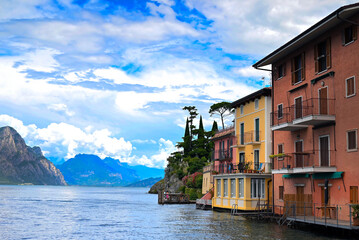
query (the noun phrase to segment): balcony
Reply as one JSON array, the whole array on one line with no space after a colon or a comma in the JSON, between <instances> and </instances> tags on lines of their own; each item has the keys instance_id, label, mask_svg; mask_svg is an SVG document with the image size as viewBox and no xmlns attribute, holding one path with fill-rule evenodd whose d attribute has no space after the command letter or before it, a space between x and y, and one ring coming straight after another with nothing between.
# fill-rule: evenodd
<instances>
[{"instance_id":1,"label":"balcony","mask_svg":"<svg viewBox=\"0 0 359 240\"><path fill-rule=\"evenodd\" d=\"M294 116L293 112L293 107L286 107L288 108L283 108L282 111L276 111L271 113L271 127L272 131L295 131L307 128L308 127L307 125L297 124L293 123L293 116Z\"/></svg>"},{"instance_id":2,"label":"balcony","mask_svg":"<svg viewBox=\"0 0 359 240\"><path fill-rule=\"evenodd\" d=\"M292 108L296 111L294 113L293 124L307 125L311 125L315 126L324 124L335 121L335 99L317 98L312 98L302 102L302 113L297 109L296 109L293 104Z\"/></svg>"},{"instance_id":3,"label":"balcony","mask_svg":"<svg viewBox=\"0 0 359 240\"><path fill-rule=\"evenodd\" d=\"M300 105L293 105L289 107L285 108L281 111L276 111L271 113L271 127L273 131L295 131L303 129L308 127L309 124L315 126L333 122L335 121L335 99L321 98L312 98L305 101L302 101Z\"/></svg>"},{"instance_id":4,"label":"balcony","mask_svg":"<svg viewBox=\"0 0 359 240\"><path fill-rule=\"evenodd\" d=\"M231 161L233 157L233 149L231 148L227 149L224 149L216 150L212 152L212 160L215 161Z\"/></svg>"},{"instance_id":5,"label":"balcony","mask_svg":"<svg viewBox=\"0 0 359 240\"><path fill-rule=\"evenodd\" d=\"M330 151L326 154L321 154L328 156L325 158L320 158L320 151L312 151L310 152L301 152L286 154L283 156L274 156L272 160L273 160L273 167L272 174L285 174L308 173L316 173L333 172L337 172L336 164L335 151Z\"/></svg>"},{"instance_id":6,"label":"balcony","mask_svg":"<svg viewBox=\"0 0 359 240\"><path fill-rule=\"evenodd\" d=\"M232 147L235 147L240 148L245 146L246 145L250 144L257 145L255 144L260 144L263 139L261 131L249 131L242 134L237 135L237 145Z\"/></svg>"}]
</instances>

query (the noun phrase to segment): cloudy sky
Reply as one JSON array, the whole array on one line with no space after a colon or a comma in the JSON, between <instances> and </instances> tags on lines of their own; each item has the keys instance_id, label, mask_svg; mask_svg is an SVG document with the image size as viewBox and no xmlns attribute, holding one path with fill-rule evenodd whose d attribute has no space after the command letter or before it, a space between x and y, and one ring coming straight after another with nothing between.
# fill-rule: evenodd
<instances>
[{"instance_id":1,"label":"cloudy sky","mask_svg":"<svg viewBox=\"0 0 359 240\"><path fill-rule=\"evenodd\" d=\"M55 162L66 160L79 153L94 153L102 157L109 156L131 163L163 168L169 153L175 150L175 144L182 138L186 114L181 108L187 105L195 105L204 118L205 126L209 130L214 119L208 116L209 105L221 101L233 101L263 87L269 80L268 73L251 69L252 64L341 6L354 2L333 0L321 1L295 0L291 1L267 0L244 1L240 0L149 0L0 0L0 126L11 125L24 137L28 145L39 145L46 156Z\"/></svg>"}]
</instances>

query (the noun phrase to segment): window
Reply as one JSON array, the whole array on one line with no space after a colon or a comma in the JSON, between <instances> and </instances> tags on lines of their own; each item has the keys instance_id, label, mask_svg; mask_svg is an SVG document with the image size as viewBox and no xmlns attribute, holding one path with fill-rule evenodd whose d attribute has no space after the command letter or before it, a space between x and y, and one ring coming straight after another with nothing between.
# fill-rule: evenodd
<instances>
[{"instance_id":1,"label":"window","mask_svg":"<svg viewBox=\"0 0 359 240\"><path fill-rule=\"evenodd\" d=\"M352 25L353 26L346 27L343 32L342 37L342 43L343 45L347 45L351 43L356 40L357 37L356 26Z\"/></svg>"},{"instance_id":2,"label":"window","mask_svg":"<svg viewBox=\"0 0 359 240\"><path fill-rule=\"evenodd\" d=\"M239 163L244 163L245 161L245 153L244 152L240 152L239 155Z\"/></svg>"},{"instance_id":3,"label":"window","mask_svg":"<svg viewBox=\"0 0 359 240\"><path fill-rule=\"evenodd\" d=\"M356 151L357 149L357 130L350 130L352 131L347 131L347 151Z\"/></svg>"},{"instance_id":4,"label":"window","mask_svg":"<svg viewBox=\"0 0 359 240\"><path fill-rule=\"evenodd\" d=\"M295 117L295 119L302 118L302 98L301 96L294 99L294 107L295 113L294 111Z\"/></svg>"},{"instance_id":5,"label":"window","mask_svg":"<svg viewBox=\"0 0 359 240\"><path fill-rule=\"evenodd\" d=\"M277 145L278 149L277 153L279 154L284 153L283 144L279 144ZM279 157L278 160L283 160L283 157Z\"/></svg>"},{"instance_id":6,"label":"window","mask_svg":"<svg viewBox=\"0 0 359 240\"><path fill-rule=\"evenodd\" d=\"M231 179L231 198L235 198L236 196L235 180L236 179Z\"/></svg>"},{"instance_id":7,"label":"window","mask_svg":"<svg viewBox=\"0 0 359 240\"><path fill-rule=\"evenodd\" d=\"M277 79L279 79L285 76L285 71L286 73L285 68L285 64L282 64L278 66L277 69Z\"/></svg>"},{"instance_id":8,"label":"window","mask_svg":"<svg viewBox=\"0 0 359 240\"><path fill-rule=\"evenodd\" d=\"M292 59L292 66L291 70L292 74L292 84L294 85L298 83L299 83L305 79L305 56L303 52L302 54L301 54L297 56Z\"/></svg>"},{"instance_id":9,"label":"window","mask_svg":"<svg viewBox=\"0 0 359 240\"><path fill-rule=\"evenodd\" d=\"M319 73L328 69L329 67L330 69L331 61L331 52L330 39L328 39L326 40L321 42L316 45L315 46L315 56L314 54L315 62L315 72L318 73Z\"/></svg>"},{"instance_id":10,"label":"window","mask_svg":"<svg viewBox=\"0 0 359 240\"><path fill-rule=\"evenodd\" d=\"M251 198L264 198L265 196L265 189L264 184L265 186L265 181L264 179L256 178L252 178L251 181Z\"/></svg>"},{"instance_id":11,"label":"window","mask_svg":"<svg viewBox=\"0 0 359 240\"><path fill-rule=\"evenodd\" d=\"M240 107L240 113L242 116L244 107L242 104Z\"/></svg>"},{"instance_id":12,"label":"window","mask_svg":"<svg viewBox=\"0 0 359 240\"><path fill-rule=\"evenodd\" d=\"M244 123L241 123L240 126L240 145L244 145Z\"/></svg>"},{"instance_id":13,"label":"window","mask_svg":"<svg viewBox=\"0 0 359 240\"><path fill-rule=\"evenodd\" d=\"M217 197L221 197L221 179L217 179L216 181L217 185L216 187L217 191Z\"/></svg>"},{"instance_id":14,"label":"window","mask_svg":"<svg viewBox=\"0 0 359 240\"><path fill-rule=\"evenodd\" d=\"M257 99L255 99L255 109L256 111L259 107L259 100Z\"/></svg>"},{"instance_id":15,"label":"window","mask_svg":"<svg viewBox=\"0 0 359 240\"><path fill-rule=\"evenodd\" d=\"M257 170L259 169L259 150L254 150L254 169Z\"/></svg>"},{"instance_id":16,"label":"window","mask_svg":"<svg viewBox=\"0 0 359 240\"><path fill-rule=\"evenodd\" d=\"M355 95L356 94L355 87L355 77L354 76L347 79L346 80L346 97L350 97Z\"/></svg>"},{"instance_id":17,"label":"window","mask_svg":"<svg viewBox=\"0 0 359 240\"><path fill-rule=\"evenodd\" d=\"M279 186L279 200L283 200L284 198L284 186Z\"/></svg>"},{"instance_id":18,"label":"window","mask_svg":"<svg viewBox=\"0 0 359 240\"><path fill-rule=\"evenodd\" d=\"M244 196L244 179L242 178L240 178L238 183L239 183L238 186L238 198L243 198Z\"/></svg>"},{"instance_id":19,"label":"window","mask_svg":"<svg viewBox=\"0 0 359 240\"><path fill-rule=\"evenodd\" d=\"M278 144L278 154L284 153L283 148L283 144Z\"/></svg>"},{"instance_id":20,"label":"window","mask_svg":"<svg viewBox=\"0 0 359 240\"><path fill-rule=\"evenodd\" d=\"M256 118L255 121L255 125L254 140L255 142L259 142L260 140L260 133L259 128L260 130L259 123L259 118Z\"/></svg>"},{"instance_id":21,"label":"window","mask_svg":"<svg viewBox=\"0 0 359 240\"><path fill-rule=\"evenodd\" d=\"M228 197L228 179L223 179L223 197Z\"/></svg>"},{"instance_id":22,"label":"window","mask_svg":"<svg viewBox=\"0 0 359 240\"><path fill-rule=\"evenodd\" d=\"M277 107L277 118L279 119L283 118L283 104L278 104Z\"/></svg>"}]
</instances>

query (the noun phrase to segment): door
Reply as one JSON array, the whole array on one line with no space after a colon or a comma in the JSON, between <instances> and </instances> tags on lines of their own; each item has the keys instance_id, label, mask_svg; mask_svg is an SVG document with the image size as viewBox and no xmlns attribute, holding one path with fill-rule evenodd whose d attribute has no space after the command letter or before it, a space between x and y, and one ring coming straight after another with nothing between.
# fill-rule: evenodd
<instances>
[{"instance_id":1,"label":"door","mask_svg":"<svg viewBox=\"0 0 359 240\"><path fill-rule=\"evenodd\" d=\"M296 209L297 215L303 215L304 213L304 187L302 186L297 186L296 189Z\"/></svg>"},{"instance_id":2,"label":"door","mask_svg":"<svg viewBox=\"0 0 359 240\"><path fill-rule=\"evenodd\" d=\"M330 165L329 160L330 155L329 154L329 136L323 136L319 138L320 146L320 166L323 167L328 167Z\"/></svg>"},{"instance_id":3,"label":"door","mask_svg":"<svg viewBox=\"0 0 359 240\"><path fill-rule=\"evenodd\" d=\"M295 99L295 119L303 117L302 116L302 97L299 97Z\"/></svg>"},{"instance_id":4,"label":"door","mask_svg":"<svg viewBox=\"0 0 359 240\"><path fill-rule=\"evenodd\" d=\"M328 104L327 89L329 88L322 88L320 89L319 90L319 114L322 115L327 115L328 113Z\"/></svg>"},{"instance_id":5,"label":"door","mask_svg":"<svg viewBox=\"0 0 359 240\"><path fill-rule=\"evenodd\" d=\"M303 156L302 151L303 153L303 141L296 141L295 144L295 162L296 160L295 165L295 167L304 167L304 163Z\"/></svg>"},{"instance_id":6,"label":"door","mask_svg":"<svg viewBox=\"0 0 359 240\"><path fill-rule=\"evenodd\" d=\"M353 204L357 204L358 202L358 186L350 186L350 203Z\"/></svg>"}]
</instances>

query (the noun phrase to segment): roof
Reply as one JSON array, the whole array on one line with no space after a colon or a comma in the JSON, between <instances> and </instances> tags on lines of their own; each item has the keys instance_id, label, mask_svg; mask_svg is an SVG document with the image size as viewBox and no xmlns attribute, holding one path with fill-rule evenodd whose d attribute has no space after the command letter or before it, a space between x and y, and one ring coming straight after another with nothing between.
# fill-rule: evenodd
<instances>
[{"instance_id":1,"label":"roof","mask_svg":"<svg viewBox=\"0 0 359 240\"><path fill-rule=\"evenodd\" d=\"M234 126L230 126L232 127L226 128L224 129L219 131L211 138L212 140L225 137L233 135L233 134L235 131Z\"/></svg>"},{"instance_id":2,"label":"roof","mask_svg":"<svg viewBox=\"0 0 359 240\"><path fill-rule=\"evenodd\" d=\"M246 103L247 102L252 101L261 96L270 96L271 94L271 87L266 87L268 88L264 88L257 91L242 98L237 100L232 103L231 102L231 107L234 108Z\"/></svg>"},{"instance_id":3,"label":"roof","mask_svg":"<svg viewBox=\"0 0 359 240\"><path fill-rule=\"evenodd\" d=\"M262 59L255 63L253 66L255 68L266 66L275 62L279 60L300 47L316 38L343 21L342 19L348 18L358 12L359 12L359 2L354 4L346 5L337 9L337 10L333 12L291 40Z\"/></svg>"}]
</instances>

